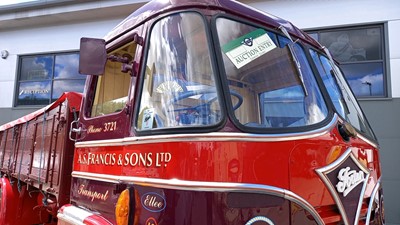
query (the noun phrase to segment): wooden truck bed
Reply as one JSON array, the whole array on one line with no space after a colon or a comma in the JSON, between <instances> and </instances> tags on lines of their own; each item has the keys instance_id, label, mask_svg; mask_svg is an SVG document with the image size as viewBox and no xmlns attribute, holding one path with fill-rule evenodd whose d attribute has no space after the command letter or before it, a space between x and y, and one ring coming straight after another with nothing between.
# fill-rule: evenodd
<instances>
[{"instance_id":1,"label":"wooden truck bed","mask_svg":"<svg viewBox=\"0 0 400 225\"><path fill-rule=\"evenodd\" d=\"M74 149L74 143L68 138L70 124L74 118L74 110L78 113L82 97L81 94L70 92L64 94L55 102L37 111L4 125L0 126L0 171L2 176L7 176L19 186L24 185L32 186L55 196L61 204L69 200L70 179Z\"/></svg>"}]
</instances>

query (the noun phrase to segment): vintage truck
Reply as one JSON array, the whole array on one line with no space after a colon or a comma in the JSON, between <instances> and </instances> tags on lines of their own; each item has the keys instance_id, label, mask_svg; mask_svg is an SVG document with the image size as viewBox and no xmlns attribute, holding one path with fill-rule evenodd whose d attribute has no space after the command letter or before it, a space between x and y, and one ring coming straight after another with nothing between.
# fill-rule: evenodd
<instances>
[{"instance_id":1,"label":"vintage truck","mask_svg":"<svg viewBox=\"0 0 400 225\"><path fill-rule=\"evenodd\" d=\"M73 224L160 225L219 225L223 224L242 225L260 224L275 225L333 224L338 225L384 224L384 215L378 142L341 71L327 49L287 21L231 0L154 0L132 13L103 39L81 38L79 73L87 75L84 94L66 93L49 106L0 127L0 225L49 224L69 225Z\"/></svg>"}]
</instances>

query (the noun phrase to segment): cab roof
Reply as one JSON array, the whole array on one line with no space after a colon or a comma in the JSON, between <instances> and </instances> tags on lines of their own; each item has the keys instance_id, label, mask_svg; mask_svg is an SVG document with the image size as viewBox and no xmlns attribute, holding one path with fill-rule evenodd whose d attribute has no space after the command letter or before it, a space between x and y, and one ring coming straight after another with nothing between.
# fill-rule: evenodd
<instances>
[{"instance_id":1,"label":"cab roof","mask_svg":"<svg viewBox=\"0 0 400 225\"><path fill-rule=\"evenodd\" d=\"M290 34L307 42L317 47L321 48L321 45L301 30L288 21L262 11L258 10L239 2L231 0L152 0L135 11L114 28L114 29L105 36L105 40L108 42L128 32L141 24L158 16L164 13L180 10L191 9L198 9L219 11L241 17L251 21L255 21L265 25L266 26L277 29L281 26L285 27Z\"/></svg>"}]
</instances>

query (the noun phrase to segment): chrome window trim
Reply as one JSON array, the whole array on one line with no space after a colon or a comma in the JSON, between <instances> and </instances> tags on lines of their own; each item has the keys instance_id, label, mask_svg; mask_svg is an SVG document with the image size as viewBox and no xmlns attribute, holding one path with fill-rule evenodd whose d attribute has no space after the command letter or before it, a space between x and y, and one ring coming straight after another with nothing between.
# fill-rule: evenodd
<instances>
[{"instance_id":1,"label":"chrome window trim","mask_svg":"<svg viewBox=\"0 0 400 225\"><path fill-rule=\"evenodd\" d=\"M232 132L216 132L206 133L184 134L159 135L135 137L129 137L109 140L89 141L75 143L76 148L94 147L117 146L140 144L175 142L208 141L235 141L264 142L277 142L299 140L313 138L327 134L338 121L338 117L335 113L330 123L323 127L312 131L282 134L255 134Z\"/></svg>"},{"instance_id":2,"label":"chrome window trim","mask_svg":"<svg viewBox=\"0 0 400 225\"><path fill-rule=\"evenodd\" d=\"M113 183L117 184L124 183L162 188L177 190L194 191L221 192L236 192L255 193L272 195L286 199L299 205L309 212L313 217L318 225L322 225L324 224L323 220L310 203L298 195L286 189L267 185L248 183L213 182L180 180L176 179L165 179L151 178L128 176L122 176L91 173L86 172L72 171L72 178L78 178Z\"/></svg>"},{"instance_id":3,"label":"chrome window trim","mask_svg":"<svg viewBox=\"0 0 400 225\"><path fill-rule=\"evenodd\" d=\"M357 133L357 137L358 137L362 140L370 145L375 148L376 148L380 147L375 143L373 142L369 139L358 132Z\"/></svg>"},{"instance_id":4,"label":"chrome window trim","mask_svg":"<svg viewBox=\"0 0 400 225\"><path fill-rule=\"evenodd\" d=\"M121 138L117 139L75 142L75 148L96 147L117 146L121 146L139 144L161 143L172 142L181 142L204 141L234 141L263 142L277 142L299 140L318 137L328 133L331 128L338 122L342 121L335 113L330 123L323 127L312 131L295 133L275 134L255 134L232 132L214 132L208 133L188 134L156 135L151 136L131 137ZM373 147L378 149L378 145L358 132L357 133L357 137L358 137Z\"/></svg>"}]
</instances>

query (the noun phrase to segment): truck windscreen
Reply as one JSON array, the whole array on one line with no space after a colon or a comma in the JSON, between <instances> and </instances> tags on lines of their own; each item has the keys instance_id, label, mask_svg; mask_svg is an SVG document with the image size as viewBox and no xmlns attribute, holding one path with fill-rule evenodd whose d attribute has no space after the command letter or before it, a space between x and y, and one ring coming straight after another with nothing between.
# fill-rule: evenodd
<instances>
[{"instance_id":1,"label":"truck windscreen","mask_svg":"<svg viewBox=\"0 0 400 225\"><path fill-rule=\"evenodd\" d=\"M138 130L145 130L167 128L199 126L211 126L221 121L221 108L216 86L206 34L204 18L199 14L192 12L171 15L160 20L155 23L151 30L143 87L141 97L139 113L136 126Z\"/></svg>"},{"instance_id":2,"label":"truck windscreen","mask_svg":"<svg viewBox=\"0 0 400 225\"><path fill-rule=\"evenodd\" d=\"M328 111L318 87L302 47L288 38L260 28L226 18L217 18L216 25L222 55L230 93L239 93L243 98L242 106L234 111L235 118L241 125L260 128L278 128L307 126L320 122L326 118ZM238 100L233 98L232 105Z\"/></svg>"}]
</instances>

